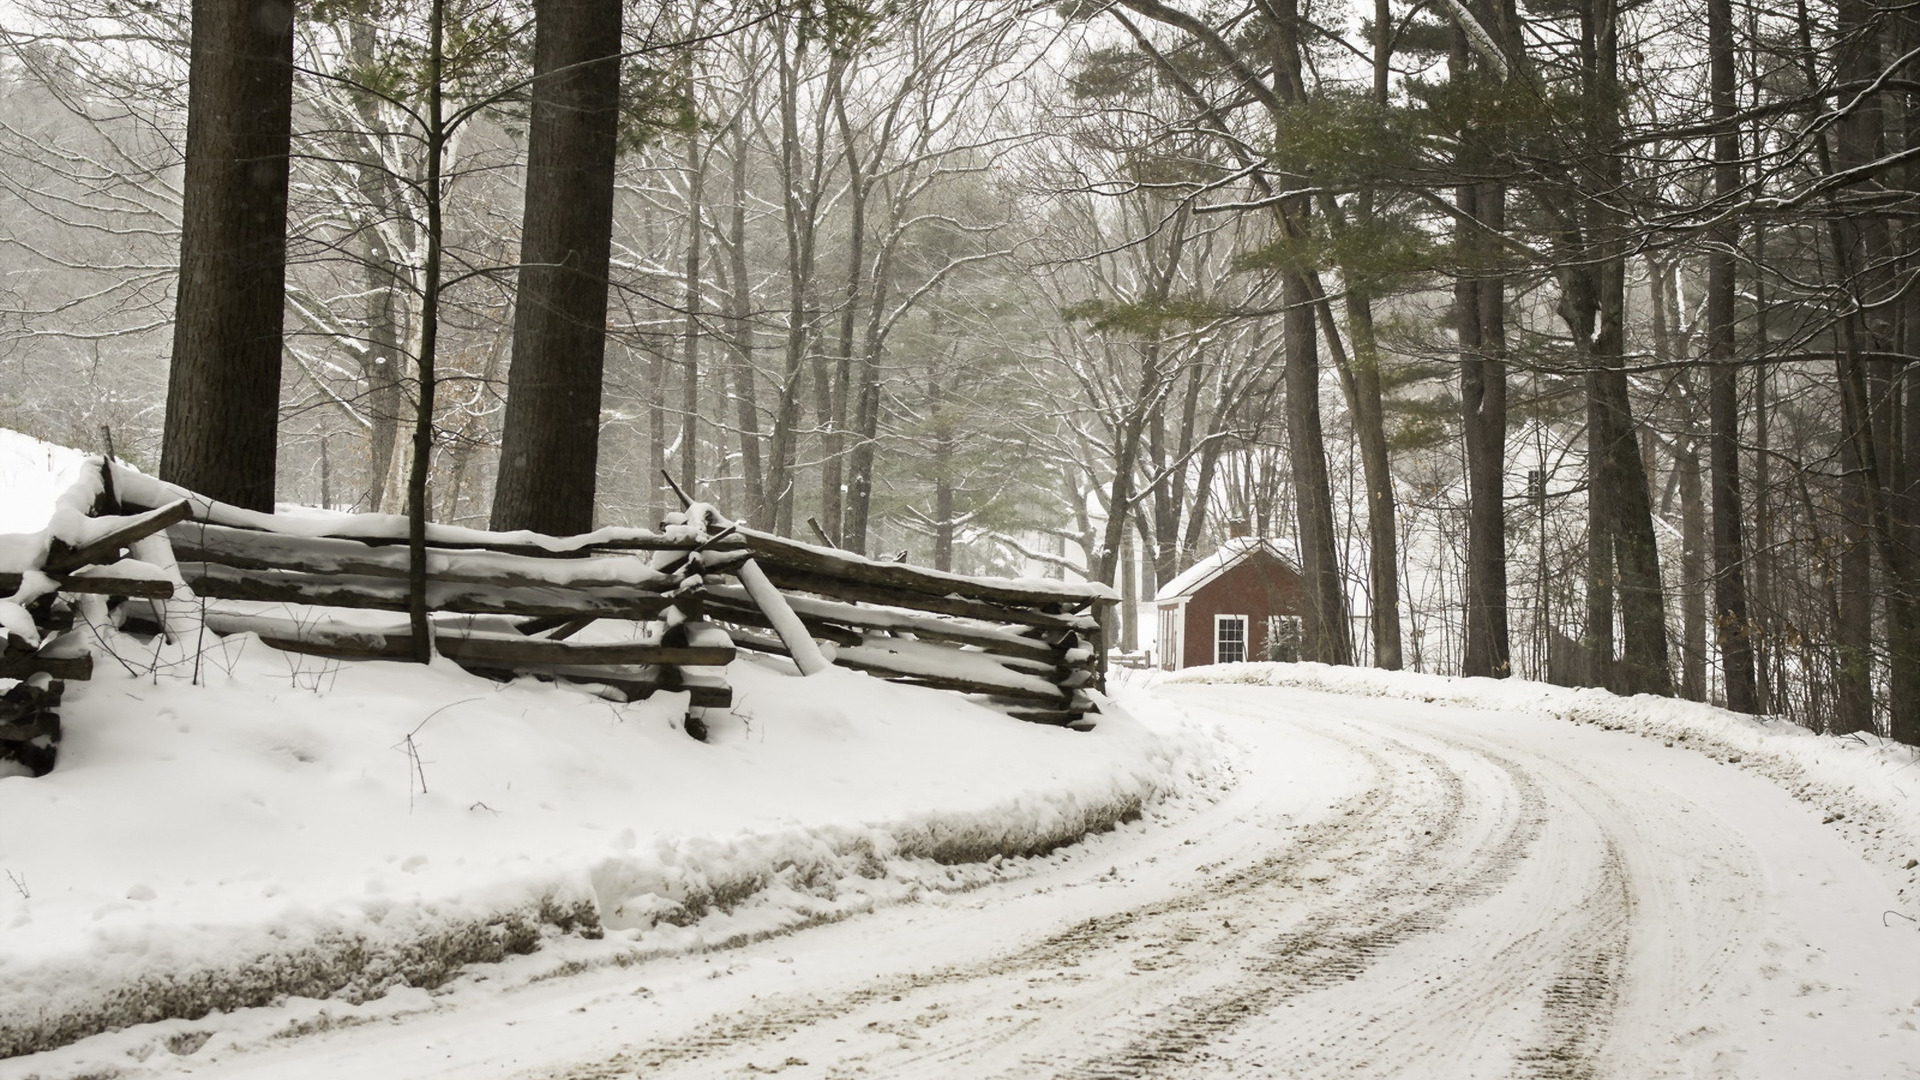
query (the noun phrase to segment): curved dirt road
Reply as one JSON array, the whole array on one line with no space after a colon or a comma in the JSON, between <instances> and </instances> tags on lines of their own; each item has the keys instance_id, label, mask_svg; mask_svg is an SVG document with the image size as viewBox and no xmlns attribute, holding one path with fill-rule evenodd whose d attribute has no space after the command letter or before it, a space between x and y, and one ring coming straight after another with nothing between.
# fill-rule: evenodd
<instances>
[{"instance_id":1,"label":"curved dirt road","mask_svg":"<svg viewBox=\"0 0 1920 1080\"><path fill-rule=\"evenodd\" d=\"M1154 691L1167 706L1220 724L1242 750L1236 783L1219 802L1173 820L1135 825L1030 877L749 946L516 993L509 1000L228 1062L267 1075L607 1077L909 1077L918 1078L1271 1077L1564 1078L1920 1076L1920 933L1892 918L1893 889L1808 808L1761 779L1684 749L1557 720L1267 687L1175 686Z\"/></svg>"}]
</instances>

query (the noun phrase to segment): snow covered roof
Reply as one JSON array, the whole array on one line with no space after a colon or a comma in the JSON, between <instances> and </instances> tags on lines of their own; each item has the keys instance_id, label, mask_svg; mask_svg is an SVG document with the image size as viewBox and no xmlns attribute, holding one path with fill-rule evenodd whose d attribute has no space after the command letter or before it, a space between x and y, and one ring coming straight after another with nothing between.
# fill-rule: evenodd
<instances>
[{"instance_id":1,"label":"snow covered roof","mask_svg":"<svg viewBox=\"0 0 1920 1080\"><path fill-rule=\"evenodd\" d=\"M1176 576L1159 589L1154 598L1156 602L1180 599L1189 596L1205 584L1244 560L1257 550L1264 550L1270 555L1290 565L1295 564L1290 552L1273 539L1248 537L1235 537L1229 539L1213 554L1197 562Z\"/></svg>"}]
</instances>

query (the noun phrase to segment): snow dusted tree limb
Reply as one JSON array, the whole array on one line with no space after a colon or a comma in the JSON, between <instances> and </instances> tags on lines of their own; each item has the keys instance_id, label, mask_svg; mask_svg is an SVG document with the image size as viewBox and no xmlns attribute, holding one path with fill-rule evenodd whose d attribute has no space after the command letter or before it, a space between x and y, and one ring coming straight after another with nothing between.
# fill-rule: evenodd
<instances>
[{"instance_id":1,"label":"snow dusted tree limb","mask_svg":"<svg viewBox=\"0 0 1920 1080\"><path fill-rule=\"evenodd\" d=\"M1465 5L1458 0L1441 0L1442 5L1446 8L1466 36L1470 46L1497 74L1502 83L1511 80L1511 68L1504 54L1493 37Z\"/></svg>"},{"instance_id":2,"label":"snow dusted tree limb","mask_svg":"<svg viewBox=\"0 0 1920 1080\"><path fill-rule=\"evenodd\" d=\"M1085 578L1090 576L1087 566L1065 556L1032 549L1005 533L994 531L982 531L979 536L1006 549L1027 560L1057 567Z\"/></svg>"}]
</instances>

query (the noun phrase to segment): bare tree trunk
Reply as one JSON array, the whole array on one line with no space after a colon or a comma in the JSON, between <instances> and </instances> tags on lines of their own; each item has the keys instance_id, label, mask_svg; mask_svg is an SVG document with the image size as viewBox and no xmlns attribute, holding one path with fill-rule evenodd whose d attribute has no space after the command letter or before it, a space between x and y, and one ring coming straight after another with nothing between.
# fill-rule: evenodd
<instances>
[{"instance_id":1,"label":"bare tree trunk","mask_svg":"<svg viewBox=\"0 0 1920 1080\"><path fill-rule=\"evenodd\" d=\"M849 549L864 552L868 549L871 508L879 432L883 339L881 329L886 301L889 295L889 263L884 252L876 268L868 324L857 370L858 391L852 424L853 445L848 456L847 498L844 510L844 543Z\"/></svg>"},{"instance_id":2,"label":"bare tree trunk","mask_svg":"<svg viewBox=\"0 0 1920 1080\"><path fill-rule=\"evenodd\" d=\"M1369 290L1350 281L1346 307L1353 346L1357 427L1367 488L1372 622L1375 666L1398 671L1402 665L1397 505L1386 440L1379 351ZM1377 33L1373 58L1373 100L1384 109L1389 103L1393 35ZM1377 26L1392 25L1389 0L1374 0ZM1372 220L1374 192L1366 191L1361 200L1363 220Z\"/></svg>"},{"instance_id":3,"label":"bare tree trunk","mask_svg":"<svg viewBox=\"0 0 1920 1080\"><path fill-rule=\"evenodd\" d=\"M397 294L405 285L396 271L377 249L380 242L372 238L363 251L369 295L366 350L361 367L368 386L368 464L365 495L368 510L378 513L386 506L402 419L408 409L403 377L405 368Z\"/></svg>"},{"instance_id":4,"label":"bare tree trunk","mask_svg":"<svg viewBox=\"0 0 1920 1080\"><path fill-rule=\"evenodd\" d=\"M622 4L617 0L535 0L536 40L519 292L515 312L514 342L492 521L495 529L530 529L552 533L585 532L593 527L607 308L615 156L618 131Z\"/></svg>"},{"instance_id":5,"label":"bare tree trunk","mask_svg":"<svg viewBox=\"0 0 1920 1080\"><path fill-rule=\"evenodd\" d=\"M1589 210L1588 251L1594 321L1588 357L1594 369L1589 388L1596 400L1602 455L1591 484L1605 490L1605 501L1612 513L1610 527L1623 636L1616 688L1625 693L1673 693L1665 616L1664 587L1660 574L1645 467L1636 436L1625 369L1625 247L1615 212L1597 200ZM1599 0L1583 13L1583 35L1590 44L1589 97L1606 105L1597 111L1593 146L1595 182L1609 192L1623 184L1624 165L1618 151L1620 94L1618 64L1619 9L1614 0Z\"/></svg>"},{"instance_id":6,"label":"bare tree trunk","mask_svg":"<svg viewBox=\"0 0 1920 1080\"><path fill-rule=\"evenodd\" d=\"M1586 668L1584 680L1593 685L1617 690L1615 635L1615 576L1612 538L1614 514L1611 486L1604 482L1610 437L1599 385L1599 372L1590 372L1587 379L1587 464L1588 478L1586 535L1588 540L1585 623L1582 644ZM1576 324L1575 337L1581 332Z\"/></svg>"},{"instance_id":7,"label":"bare tree trunk","mask_svg":"<svg viewBox=\"0 0 1920 1080\"><path fill-rule=\"evenodd\" d=\"M192 13L187 144L182 206L181 263L161 459L160 477L225 502L263 512L273 510L284 309L292 78L293 4L282 0L194 1Z\"/></svg>"},{"instance_id":8,"label":"bare tree trunk","mask_svg":"<svg viewBox=\"0 0 1920 1080\"><path fill-rule=\"evenodd\" d=\"M1873 547L1882 537L1880 451L1884 445L1872 388L1877 381L1870 356L1888 346L1886 300L1889 242L1884 218L1872 211L1848 211L1836 206L1830 229L1836 264L1853 303L1841 318L1841 349L1835 365L1840 395L1846 522L1839 584L1838 667L1838 712L1831 727L1836 734L1872 728ZM1835 146L1827 172L1862 167L1886 150L1879 93L1846 94L1849 106L1834 125ZM1846 0L1835 7L1842 44L1834 63L1842 79L1871 79L1879 76L1879 39L1870 2ZM1893 571L1894 561L1882 559L1882 572ZM1889 610L1889 631L1895 631L1894 611ZM1898 588L1890 581L1889 595Z\"/></svg>"},{"instance_id":9,"label":"bare tree trunk","mask_svg":"<svg viewBox=\"0 0 1920 1080\"><path fill-rule=\"evenodd\" d=\"M685 309L682 362L681 426L676 470L683 485L691 492L700 478L698 446L699 396L699 358L702 324L702 257L706 240L702 220L706 168L697 131L688 135L685 157L687 196L684 304ZM656 394L664 387L656 383Z\"/></svg>"},{"instance_id":10,"label":"bare tree trunk","mask_svg":"<svg viewBox=\"0 0 1920 1080\"><path fill-rule=\"evenodd\" d=\"M1857 438L1847 437L1841 443L1841 469L1848 478L1837 593L1838 609L1836 673L1836 711L1827 727L1828 733L1839 735L1873 729L1871 673L1872 633L1872 566L1865 485ZM1850 431L1860 420L1855 410L1847 409L1841 424Z\"/></svg>"},{"instance_id":11,"label":"bare tree trunk","mask_svg":"<svg viewBox=\"0 0 1920 1080\"><path fill-rule=\"evenodd\" d=\"M1314 304L1303 275L1289 272L1283 281L1285 372L1288 446L1298 519L1298 540L1308 603L1302 641L1307 658L1339 666L1353 663L1346 593L1337 558L1330 480L1327 468L1319 407L1319 369ZM1305 205L1295 208L1293 221L1305 219Z\"/></svg>"},{"instance_id":12,"label":"bare tree trunk","mask_svg":"<svg viewBox=\"0 0 1920 1080\"><path fill-rule=\"evenodd\" d=\"M1489 275L1478 265L1496 257L1496 249L1481 231L1504 219L1505 191L1497 184L1471 182L1459 188L1463 228L1468 233L1459 243L1469 254L1470 266L1456 286L1456 306L1460 323L1461 404L1467 463L1466 619L1462 673L1469 676L1507 677L1511 672L1507 603L1504 502L1506 415L1506 380L1504 360L1504 282L1496 275ZM1470 166L1469 173L1481 171L1477 163Z\"/></svg>"},{"instance_id":13,"label":"bare tree trunk","mask_svg":"<svg viewBox=\"0 0 1920 1080\"><path fill-rule=\"evenodd\" d=\"M946 394L941 382L941 374L935 371L930 378L928 403L933 431L934 450L932 463L935 485L933 522L934 534L933 557L935 570L952 571L955 533L954 509L955 503L952 476L955 445L952 418L946 411Z\"/></svg>"},{"instance_id":14,"label":"bare tree trunk","mask_svg":"<svg viewBox=\"0 0 1920 1080\"><path fill-rule=\"evenodd\" d=\"M1747 623L1747 640L1752 647L1755 666L1755 712L1769 715L1783 708L1784 694L1775 691L1774 672L1785 668L1772 660L1778 647L1773 630L1777 608L1773 571L1774 501L1772 495L1772 394L1770 373L1765 365L1756 365L1753 374L1752 407L1755 439L1753 512L1755 525L1753 550L1754 592L1758 605ZM1756 273L1752 286L1754 297L1754 350L1763 355L1770 346L1770 302L1765 277ZM1756 266L1767 265L1767 224L1758 222L1753 229L1753 256Z\"/></svg>"},{"instance_id":15,"label":"bare tree trunk","mask_svg":"<svg viewBox=\"0 0 1920 1080\"><path fill-rule=\"evenodd\" d=\"M1680 695L1688 700L1707 701L1707 590L1709 571L1707 531L1701 461L1695 441L1689 436L1677 445L1675 465L1682 525L1681 609L1682 617L1682 677Z\"/></svg>"},{"instance_id":16,"label":"bare tree trunk","mask_svg":"<svg viewBox=\"0 0 1920 1080\"><path fill-rule=\"evenodd\" d=\"M1380 354L1375 335L1370 296L1361 288L1350 286L1346 306L1354 354L1352 364L1355 393L1354 423L1360 448L1367 496L1370 602L1375 667L1395 671L1402 667L1402 646L1399 562L1398 512L1385 429L1385 413L1380 371Z\"/></svg>"},{"instance_id":17,"label":"bare tree trunk","mask_svg":"<svg viewBox=\"0 0 1920 1080\"><path fill-rule=\"evenodd\" d=\"M644 486L649 495L647 503L651 523L660 523L666 514L678 509L677 502L668 494L662 475L668 468L668 421L664 389L668 384L668 363L665 355L657 349L648 349L647 380L657 391L648 398L648 462Z\"/></svg>"},{"instance_id":18,"label":"bare tree trunk","mask_svg":"<svg viewBox=\"0 0 1920 1080\"><path fill-rule=\"evenodd\" d=\"M1714 365L1709 373L1710 458L1713 530L1714 632L1722 663L1727 708L1750 714L1758 709L1745 580L1745 550L1739 455L1740 419L1735 362L1737 224L1720 226L1708 253L1707 358ZM1731 0L1709 0L1710 106L1717 127L1713 148L1715 199L1729 203L1738 197L1740 185L1739 142L1736 118L1734 43Z\"/></svg>"},{"instance_id":19,"label":"bare tree trunk","mask_svg":"<svg viewBox=\"0 0 1920 1080\"><path fill-rule=\"evenodd\" d=\"M771 511L765 490L753 355L752 299L746 247L746 160L748 148L743 126L736 117L730 129L731 154L731 185L727 242L729 282L727 318L733 395L736 407L745 505L741 509L740 514L751 526L765 530L771 526Z\"/></svg>"},{"instance_id":20,"label":"bare tree trunk","mask_svg":"<svg viewBox=\"0 0 1920 1080\"><path fill-rule=\"evenodd\" d=\"M834 104L848 175L848 207L849 225L847 279L843 294L839 332L835 350L829 417L823 437L821 523L836 543L846 543L847 490L846 431L849 421L858 302L864 286L866 226L870 187L843 95L836 95Z\"/></svg>"}]
</instances>

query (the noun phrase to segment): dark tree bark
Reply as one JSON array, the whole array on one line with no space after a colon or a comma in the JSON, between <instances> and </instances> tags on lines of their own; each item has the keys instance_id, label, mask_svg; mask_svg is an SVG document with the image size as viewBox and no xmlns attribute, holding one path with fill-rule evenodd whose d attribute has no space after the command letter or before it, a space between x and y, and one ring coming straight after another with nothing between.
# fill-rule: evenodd
<instances>
[{"instance_id":1,"label":"dark tree bark","mask_svg":"<svg viewBox=\"0 0 1920 1080\"><path fill-rule=\"evenodd\" d=\"M1511 673L1507 602L1504 490L1507 419L1504 350L1504 281L1481 268L1497 254L1483 231L1498 228L1504 217L1505 191L1496 183L1468 182L1458 190L1460 244L1469 264L1454 288L1459 330L1461 405L1465 446L1468 502L1464 652L1462 675L1504 678ZM1480 171L1476 161L1468 172Z\"/></svg>"},{"instance_id":2,"label":"dark tree bark","mask_svg":"<svg viewBox=\"0 0 1920 1080\"><path fill-rule=\"evenodd\" d=\"M1397 501L1389 462L1380 363L1370 289L1350 281L1346 306L1354 353L1355 417L1367 485L1372 629L1375 666L1392 671L1401 669L1403 651L1400 618L1399 549ZM1377 33L1373 58L1373 100L1382 110L1389 106L1393 35ZM1392 18L1389 0L1375 0L1375 26L1390 26ZM1375 192L1363 190L1360 201L1362 221L1370 221L1374 211Z\"/></svg>"},{"instance_id":3,"label":"dark tree bark","mask_svg":"<svg viewBox=\"0 0 1920 1080\"><path fill-rule=\"evenodd\" d=\"M678 458L676 465L680 480L690 493L700 479L698 445L699 393L699 358L702 322L702 256L706 242L702 220L706 168L698 133L688 135L685 160L688 179L687 244L684 263L685 287L681 396L682 411Z\"/></svg>"},{"instance_id":4,"label":"dark tree bark","mask_svg":"<svg viewBox=\"0 0 1920 1080\"><path fill-rule=\"evenodd\" d=\"M829 418L823 433L821 523L835 543L844 543L847 494L846 434L854 380L854 354L859 302L865 282L867 208L873 180L867 175L846 107L845 94L835 94L834 109L848 175L848 236L847 274L834 357Z\"/></svg>"},{"instance_id":5,"label":"dark tree bark","mask_svg":"<svg viewBox=\"0 0 1920 1080\"><path fill-rule=\"evenodd\" d=\"M736 117L728 132L731 149L731 188L726 245L728 282L726 316L728 331L732 388L736 408L744 497L739 513L746 520L756 524L768 518L761 452L760 420L753 362L752 298L746 246L747 242L746 211L747 142L743 126Z\"/></svg>"},{"instance_id":6,"label":"dark tree bark","mask_svg":"<svg viewBox=\"0 0 1920 1080\"><path fill-rule=\"evenodd\" d=\"M284 306L294 6L290 0L194 1L192 14L189 109L182 211L181 264L160 471L162 478L234 505L269 512L273 506Z\"/></svg>"},{"instance_id":7,"label":"dark tree bark","mask_svg":"<svg viewBox=\"0 0 1920 1080\"><path fill-rule=\"evenodd\" d=\"M1841 402L1844 531L1837 605L1837 708L1828 730L1837 734L1873 729L1872 665L1874 608L1874 546L1880 546L1882 576L1887 579L1889 638L1901 637L1897 605L1899 556L1888 542L1884 512L1884 453L1887 443L1877 386L1883 381L1876 356L1891 344L1889 236L1885 218L1874 211L1835 206L1830 228L1836 267L1853 301L1840 320L1836 373ZM1881 95L1875 93L1847 94L1849 106L1834 126L1834 151L1827 165L1828 173L1862 167L1886 151ZM1846 0L1836 6L1840 46L1833 61L1841 79L1872 79L1880 73L1880 40L1870 2Z\"/></svg>"},{"instance_id":8,"label":"dark tree bark","mask_svg":"<svg viewBox=\"0 0 1920 1080\"><path fill-rule=\"evenodd\" d=\"M1328 664L1347 665L1353 662L1346 592L1338 561L1329 476L1325 455L1319 401L1319 368L1314 304L1304 275L1289 272L1283 283L1287 439L1296 505L1299 549L1306 589L1307 609L1303 624L1303 657ZM1289 216L1296 222L1305 220L1304 198Z\"/></svg>"},{"instance_id":9,"label":"dark tree bark","mask_svg":"<svg viewBox=\"0 0 1920 1080\"><path fill-rule=\"evenodd\" d=\"M618 0L536 0L535 76L528 134L528 162L519 291L516 303L513 350L492 521L495 529L531 529L551 533L585 532L593 527L606 323L614 175L618 122L622 7Z\"/></svg>"},{"instance_id":10,"label":"dark tree bark","mask_svg":"<svg viewBox=\"0 0 1920 1080\"><path fill-rule=\"evenodd\" d=\"M1735 358L1737 224L1726 224L1717 229L1708 256L1706 350L1709 363L1709 462L1713 531L1713 632L1721 659L1727 708L1751 714L1758 709L1745 580L1744 513L1741 500L1740 425ZM1710 106L1718 130L1713 143L1715 200L1726 204L1738 197L1740 182L1739 141L1736 120L1734 39L1731 0L1709 0Z\"/></svg>"},{"instance_id":11,"label":"dark tree bark","mask_svg":"<svg viewBox=\"0 0 1920 1080\"><path fill-rule=\"evenodd\" d=\"M812 299L821 199L825 120L820 118L814 129L810 156L802 144L799 122L800 73L810 42L802 35L789 47L783 40L779 50L780 178L783 191L788 306L783 363L768 454L767 496L774 516L767 526L782 536L792 535L799 471L801 400L814 333ZM829 86L836 89L844 58L836 56L831 62L834 74L829 78Z\"/></svg>"},{"instance_id":12,"label":"dark tree bark","mask_svg":"<svg viewBox=\"0 0 1920 1080\"><path fill-rule=\"evenodd\" d=\"M1589 400L1590 595L1588 632L1596 645L1611 638L1611 597L1603 602L1590 591L1610 584L1618 599L1623 646L1618 662L1596 652L1594 675L1612 674L1604 684L1622 693L1673 694L1665 606L1646 470L1636 433L1625 366L1625 287L1627 250L1618 213L1604 199L1587 197L1584 218L1569 246L1570 263L1562 269L1563 303L1570 330L1585 347ZM1582 182L1598 192L1618 191L1625 180L1620 152L1619 9L1614 0L1596 0L1581 11L1586 93L1594 105L1581 167Z\"/></svg>"},{"instance_id":13,"label":"dark tree bark","mask_svg":"<svg viewBox=\"0 0 1920 1080\"><path fill-rule=\"evenodd\" d=\"M1687 438L1676 447L1674 465L1681 520L1682 544L1680 601L1681 607L1681 674L1680 697L1694 701L1707 701L1707 591L1710 577L1703 469L1698 447L1692 438Z\"/></svg>"},{"instance_id":14,"label":"dark tree bark","mask_svg":"<svg viewBox=\"0 0 1920 1080\"><path fill-rule=\"evenodd\" d=\"M1455 248L1461 264L1455 286L1455 310L1459 352L1462 428L1466 462L1467 528L1462 675L1503 678L1512 673L1507 598L1505 507L1505 447L1508 424L1506 366L1505 281L1498 269L1500 257L1499 235L1505 230L1506 186L1489 178L1491 163L1483 131L1461 130L1455 161L1461 178L1456 189ZM1476 65L1466 26L1459 25L1454 32L1448 68L1454 81L1496 83L1506 75L1493 69L1484 56Z\"/></svg>"},{"instance_id":15,"label":"dark tree bark","mask_svg":"<svg viewBox=\"0 0 1920 1080\"><path fill-rule=\"evenodd\" d=\"M879 432L885 306L891 296L891 248L883 248L876 264L864 340L853 376L857 382L852 422L852 447L848 454L846 499L843 511L843 543L848 549L861 552L867 551Z\"/></svg>"}]
</instances>

